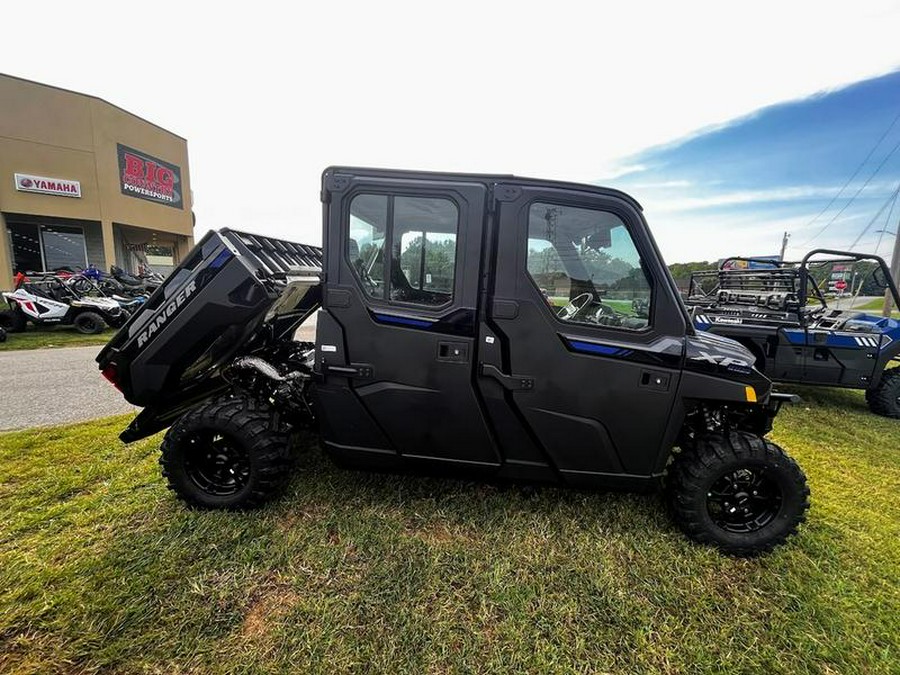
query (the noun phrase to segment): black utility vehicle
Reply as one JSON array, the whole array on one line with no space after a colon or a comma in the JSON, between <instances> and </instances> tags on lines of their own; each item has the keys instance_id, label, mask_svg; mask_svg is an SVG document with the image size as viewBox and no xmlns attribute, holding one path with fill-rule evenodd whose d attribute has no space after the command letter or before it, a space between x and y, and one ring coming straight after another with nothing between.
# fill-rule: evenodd
<instances>
[{"instance_id":1,"label":"black utility vehicle","mask_svg":"<svg viewBox=\"0 0 900 675\"><path fill-rule=\"evenodd\" d=\"M815 271L847 267L860 262L874 263L873 272L879 287L890 289L896 306L900 306L900 297L889 269L882 259L873 255L823 249L817 249L807 254L800 263L734 258L723 261L717 271L692 273L687 303L691 308L694 325L699 330L732 338L747 347L756 356L756 367L776 382L864 389L871 410L880 415L900 419L900 368L893 367L900 361L900 321L858 310L831 309L821 288L825 281ZM735 269L735 263L744 263L747 267Z\"/></svg>"},{"instance_id":2,"label":"black utility vehicle","mask_svg":"<svg viewBox=\"0 0 900 675\"><path fill-rule=\"evenodd\" d=\"M696 333L636 201L621 192L592 186L498 176L330 168L323 175L324 250L230 230L209 233L98 356L101 369L130 402L145 408L121 436L128 443L171 426L163 442L161 463L170 487L188 504L213 508L250 507L268 499L288 476L293 430L315 424L330 455L345 466L556 483L592 488L653 489L666 476L676 521L691 538L736 554L753 555L783 542L805 518L809 493L802 470L779 447L764 438L785 395L772 394L769 380L752 368L753 355L732 340ZM293 341L296 328L318 308L316 344Z\"/></svg>"}]
</instances>

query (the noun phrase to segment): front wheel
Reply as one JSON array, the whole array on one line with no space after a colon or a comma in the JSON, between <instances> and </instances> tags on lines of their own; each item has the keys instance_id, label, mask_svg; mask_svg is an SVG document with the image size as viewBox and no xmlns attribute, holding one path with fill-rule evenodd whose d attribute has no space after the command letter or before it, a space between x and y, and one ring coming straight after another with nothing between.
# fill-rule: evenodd
<instances>
[{"instance_id":1,"label":"front wheel","mask_svg":"<svg viewBox=\"0 0 900 675\"><path fill-rule=\"evenodd\" d=\"M89 311L83 311L76 315L73 320L73 324L77 331L83 334L99 334L106 328L106 324L102 316L97 313Z\"/></svg>"},{"instance_id":2,"label":"front wheel","mask_svg":"<svg viewBox=\"0 0 900 675\"><path fill-rule=\"evenodd\" d=\"M239 509L256 507L275 496L287 481L291 466L289 430L276 425L269 409L250 399L230 398L206 403L182 416L168 431L162 443L160 463L169 488L182 500L192 506L214 509Z\"/></svg>"},{"instance_id":3,"label":"front wheel","mask_svg":"<svg viewBox=\"0 0 900 675\"><path fill-rule=\"evenodd\" d=\"M700 434L675 457L670 467L668 487L670 500L677 525L693 540L703 544L712 545L729 554L740 556L753 556L770 551L796 532L799 525L804 522L809 505L809 492L805 475L796 463L780 447L764 438L746 432L734 432L727 434Z\"/></svg>"}]
</instances>

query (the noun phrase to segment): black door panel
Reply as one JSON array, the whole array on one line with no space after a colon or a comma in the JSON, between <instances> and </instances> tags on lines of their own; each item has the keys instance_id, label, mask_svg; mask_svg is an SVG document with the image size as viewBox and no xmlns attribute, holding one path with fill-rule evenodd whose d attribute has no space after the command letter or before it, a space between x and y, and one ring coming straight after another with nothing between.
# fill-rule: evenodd
<instances>
[{"instance_id":1,"label":"black door panel","mask_svg":"<svg viewBox=\"0 0 900 675\"><path fill-rule=\"evenodd\" d=\"M570 190L522 187L504 192L499 185L494 192L507 200L498 203L497 256L493 280L494 295L480 341L495 338L500 352L494 359L506 376L533 378L533 387L506 390L504 395L527 426L548 464L568 479L623 473L641 477L652 474L665 440L680 379L686 323L655 248L631 203ZM608 212L604 218L630 234L632 251L640 259L627 268L615 258L617 246L622 251L622 230L599 230L577 241L565 240L566 220L550 221L551 209L547 209L546 241L533 241L534 203L572 205L574 228L594 210ZM594 317L582 322L560 320L557 304L587 295ZM615 297L639 274L649 286L653 301L629 301ZM569 294L560 299L554 290L537 285L534 275L550 284L568 275ZM479 381L486 394L497 380L482 376ZM593 261L587 256L594 255L601 272L584 266ZM514 451L499 437L504 454ZM606 270L619 270L616 275L601 278Z\"/></svg>"},{"instance_id":2,"label":"black door panel","mask_svg":"<svg viewBox=\"0 0 900 675\"><path fill-rule=\"evenodd\" d=\"M561 471L586 471L604 473L621 473L623 468L609 433L604 425L593 417L582 417L563 412L528 406L526 410L526 417L538 435L543 440L548 452L554 458L557 468ZM585 448L591 449L586 453Z\"/></svg>"},{"instance_id":3,"label":"black door panel","mask_svg":"<svg viewBox=\"0 0 900 675\"><path fill-rule=\"evenodd\" d=\"M551 322L544 307L532 302L522 301L517 318L496 320L495 325L509 346L511 371L534 377L534 390L512 392L512 399L539 439L551 462L561 471L650 474L669 420L669 414L680 377L681 343L673 339L669 344L670 367L659 366L653 370L670 380L669 390L655 390L642 385L647 368L645 360L651 360L655 354L641 350L649 346L635 342L627 349L610 346L610 354L571 352L557 332L560 327ZM585 331L581 336L597 345L597 334L587 335ZM624 343L623 336L615 335L617 343Z\"/></svg>"},{"instance_id":4,"label":"black door panel","mask_svg":"<svg viewBox=\"0 0 900 675\"><path fill-rule=\"evenodd\" d=\"M340 241L328 241L328 292L325 297L325 310L342 327L347 364L372 364L371 377L349 379L346 385L367 414L376 421L393 451L402 457L419 457L497 465L501 461L473 385L475 320L486 190L483 184L434 180L415 180L377 175L348 175L329 196L327 233L342 235ZM340 380L327 375L322 387L329 389ZM354 198L361 195L359 210L351 211ZM455 251L448 251L449 237L455 237ZM458 215L455 224L446 215L451 209ZM447 253L455 255L452 266Z\"/></svg>"}]
</instances>

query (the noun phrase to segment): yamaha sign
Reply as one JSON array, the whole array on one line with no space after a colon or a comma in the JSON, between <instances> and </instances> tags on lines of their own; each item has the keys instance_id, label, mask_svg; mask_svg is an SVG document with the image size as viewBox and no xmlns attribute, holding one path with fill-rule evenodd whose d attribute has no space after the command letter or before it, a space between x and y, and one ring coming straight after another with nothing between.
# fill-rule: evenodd
<instances>
[{"instance_id":1,"label":"yamaha sign","mask_svg":"<svg viewBox=\"0 0 900 675\"><path fill-rule=\"evenodd\" d=\"M69 197L80 198L81 194L80 182L76 181L63 179L46 177L28 174L14 173L15 186L17 191Z\"/></svg>"}]
</instances>

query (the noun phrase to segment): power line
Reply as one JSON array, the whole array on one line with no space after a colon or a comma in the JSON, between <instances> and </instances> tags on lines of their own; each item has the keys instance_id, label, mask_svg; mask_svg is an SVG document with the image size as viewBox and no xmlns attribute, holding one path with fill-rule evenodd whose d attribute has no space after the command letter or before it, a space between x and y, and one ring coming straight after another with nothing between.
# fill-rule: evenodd
<instances>
[{"instance_id":1,"label":"power line","mask_svg":"<svg viewBox=\"0 0 900 675\"><path fill-rule=\"evenodd\" d=\"M869 160L880 145L900 119L900 113L899 111L886 129L871 148L866 156L836 194L822 210L811 220L804 227L811 225L823 215L837 200L844 191L856 177Z\"/></svg>"},{"instance_id":2,"label":"power line","mask_svg":"<svg viewBox=\"0 0 900 675\"><path fill-rule=\"evenodd\" d=\"M881 170L887 162L900 147L900 141L897 142L885 156L876 168L848 201L812 238L800 245L804 247L807 246L813 241L823 234L852 203L867 186L871 181Z\"/></svg>"},{"instance_id":3,"label":"power line","mask_svg":"<svg viewBox=\"0 0 900 675\"><path fill-rule=\"evenodd\" d=\"M899 183L896 189L895 189L869 222L853 242L848 249L852 251L853 249L881 215L888 206L891 205L891 214L893 210L893 204L897 199L898 195L900 195L900 185Z\"/></svg>"},{"instance_id":4,"label":"power line","mask_svg":"<svg viewBox=\"0 0 900 675\"><path fill-rule=\"evenodd\" d=\"M885 226L881 229L878 241L875 248L875 253L877 254L881 244L884 236L891 221L892 214L897 201L897 194L895 194L891 207L885 222Z\"/></svg>"}]
</instances>

